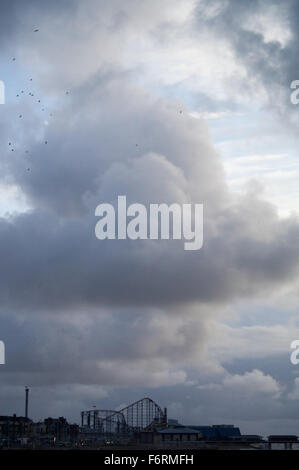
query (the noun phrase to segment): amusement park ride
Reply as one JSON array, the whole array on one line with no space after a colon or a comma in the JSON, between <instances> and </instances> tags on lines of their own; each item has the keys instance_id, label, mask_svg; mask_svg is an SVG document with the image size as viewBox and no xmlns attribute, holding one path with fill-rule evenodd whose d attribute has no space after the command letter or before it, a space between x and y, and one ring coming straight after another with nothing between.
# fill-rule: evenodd
<instances>
[{"instance_id":1,"label":"amusement park ride","mask_svg":"<svg viewBox=\"0 0 299 470\"><path fill-rule=\"evenodd\" d=\"M81 412L81 423L82 429L90 430L102 434L127 434L144 430L150 430L155 427L167 425L167 411L165 407L164 412L160 406L151 399L146 397L120 410L108 410L94 409Z\"/></svg>"}]
</instances>

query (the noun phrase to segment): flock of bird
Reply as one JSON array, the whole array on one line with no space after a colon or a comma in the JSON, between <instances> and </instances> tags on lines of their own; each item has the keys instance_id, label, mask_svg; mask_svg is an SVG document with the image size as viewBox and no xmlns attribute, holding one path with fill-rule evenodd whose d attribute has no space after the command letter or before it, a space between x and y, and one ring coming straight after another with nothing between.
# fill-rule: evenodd
<instances>
[{"instance_id":1,"label":"flock of bird","mask_svg":"<svg viewBox=\"0 0 299 470\"><path fill-rule=\"evenodd\" d=\"M20 98L23 94L24 97L25 92L23 89L16 94L16 98ZM37 103L40 105L41 105L41 111L44 112L45 110L45 108L43 104L42 106L41 103L41 99L37 99ZM12 142L8 142L8 146L10 147L12 153L13 152L15 151L15 149ZM31 90L28 94L28 96L33 97L34 97L34 93L32 93ZM39 31L39 29L34 29L33 31L34 33L38 33ZM19 119L21 119L23 118L23 114L19 114ZM29 150L25 150L25 154L29 154ZM15 62L16 60L15 56L14 58L13 56L12 61ZM48 143L47 139L46 141L45 139L44 144L47 145ZM66 95L70 95L68 94L71 92L67 91L65 93ZM33 82L33 78L30 78L29 81L32 82ZM51 117L54 115L51 113L48 115ZM182 114L182 110L180 110L179 113ZM27 171L30 171L30 168L27 168ZM136 147L138 147L138 145L136 142Z\"/></svg>"},{"instance_id":2,"label":"flock of bird","mask_svg":"<svg viewBox=\"0 0 299 470\"><path fill-rule=\"evenodd\" d=\"M21 90L16 94L16 98L21 98L19 97L25 96L25 90ZM9 141L8 145L10 149L12 153L16 150L14 146L13 147L13 142ZM43 112L46 110L44 106L44 105L41 104L41 99L37 99L37 103L42 106L41 107L41 111ZM28 96L33 97L34 97L34 92L33 94L31 90L28 94ZM38 33L40 29L34 29L33 33ZM21 119L23 118L23 114L19 114L18 118ZM66 91L65 94L69 96L70 91ZM48 142L46 139L44 142L45 146L46 144L47 146ZM25 154L29 154L29 150L25 150ZM16 57L13 57L12 60L14 62L16 61ZM29 81L33 83L33 78L30 78ZM53 115L51 112L49 115L51 118ZM30 171L30 168L27 168L27 171Z\"/></svg>"}]
</instances>

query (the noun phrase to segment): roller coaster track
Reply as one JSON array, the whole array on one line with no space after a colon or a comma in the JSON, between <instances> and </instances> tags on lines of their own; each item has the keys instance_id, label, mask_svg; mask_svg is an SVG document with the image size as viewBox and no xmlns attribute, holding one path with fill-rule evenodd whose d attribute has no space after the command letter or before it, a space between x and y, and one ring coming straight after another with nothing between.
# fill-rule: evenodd
<instances>
[{"instance_id":1,"label":"roller coaster track","mask_svg":"<svg viewBox=\"0 0 299 470\"><path fill-rule=\"evenodd\" d=\"M95 409L81 412L82 426L93 429L99 432L112 434L127 433L131 431L138 431L151 429L154 426L160 426L167 423L166 409L164 412L158 404L148 397L145 397L119 410L101 410Z\"/></svg>"}]
</instances>

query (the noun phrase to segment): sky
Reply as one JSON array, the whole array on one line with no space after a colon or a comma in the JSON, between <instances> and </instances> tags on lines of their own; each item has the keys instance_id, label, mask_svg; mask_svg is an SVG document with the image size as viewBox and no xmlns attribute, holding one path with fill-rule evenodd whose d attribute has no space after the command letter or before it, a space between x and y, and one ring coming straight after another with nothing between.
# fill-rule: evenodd
<instances>
[{"instance_id":1,"label":"sky","mask_svg":"<svg viewBox=\"0 0 299 470\"><path fill-rule=\"evenodd\" d=\"M290 362L290 343L299 337L298 311L299 263L299 180L298 143L299 107L291 103L291 82L299 78L298 40L299 6L295 0L241 2L237 0L110 0L63 0L41 1L2 0L0 7L0 79L5 83L5 104L0 105L0 336L6 347L6 363L0 366L0 414L24 414L24 385L30 386L29 416L35 420L64 415L70 422L80 422L80 412L93 407L115 409L148 395L168 411L168 416L186 424L236 424L244 434L299 434L299 367ZM128 203L198 203L204 206L204 245L199 251L184 251L182 240L98 240L95 235L95 208L101 203L116 203L118 195L126 195Z\"/></svg>"}]
</instances>

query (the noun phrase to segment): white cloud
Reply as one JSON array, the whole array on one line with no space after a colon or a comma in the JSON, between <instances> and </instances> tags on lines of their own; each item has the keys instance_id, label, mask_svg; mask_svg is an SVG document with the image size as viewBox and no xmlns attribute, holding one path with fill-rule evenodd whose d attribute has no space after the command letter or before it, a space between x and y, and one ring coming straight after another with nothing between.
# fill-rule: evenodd
<instances>
[{"instance_id":1,"label":"white cloud","mask_svg":"<svg viewBox=\"0 0 299 470\"><path fill-rule=\"evenodd\" d=\"M197 386L199 390L207 390L220 392L230 391L234 396L245 397L255 396L255 399L259 393L271 396L276 399L281 395L282 389L281 385L271 376L263 373L262 371L255 369L250 372L246 372L243 374L235 374L233 375L227 374L224 378L221 383L214 383Z\"/></svg>"}]
</instances>

